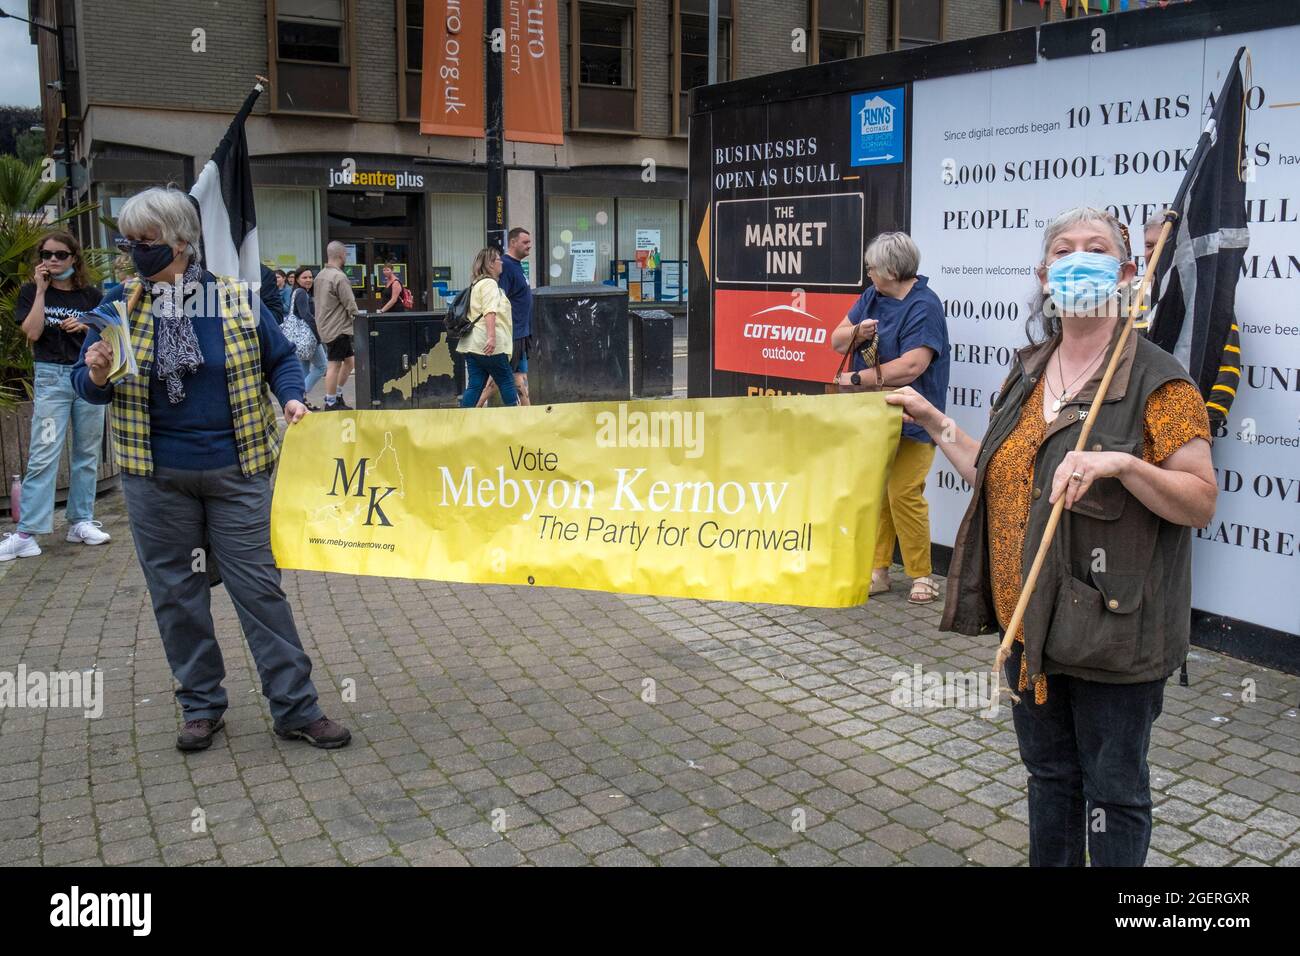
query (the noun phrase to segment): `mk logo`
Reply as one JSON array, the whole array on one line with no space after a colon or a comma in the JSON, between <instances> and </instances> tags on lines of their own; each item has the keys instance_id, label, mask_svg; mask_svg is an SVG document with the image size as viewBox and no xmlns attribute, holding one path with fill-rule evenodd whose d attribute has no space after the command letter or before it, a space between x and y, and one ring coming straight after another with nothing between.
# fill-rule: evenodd
<instances>
[{"instance_id":1,"label":"mk logo","mask_svg":"<svg viewBox=\"0 0 1300 956\"><path fill-rule=\"evenodd\" d=\"M364 499L368 498L366 517L363 524L367 526L373 525L376 516L381 526L389 527L393 526L380 506L384 499L397 490L397 486L374 485L366 486L366 468L370 458L361 458L349 476L344 458L335 458L336 468L329 496L339 496L338 486L342 483L344 496L350 495ZM356 491L351 490L355 481Z\"/></svg>"}]
</instances>

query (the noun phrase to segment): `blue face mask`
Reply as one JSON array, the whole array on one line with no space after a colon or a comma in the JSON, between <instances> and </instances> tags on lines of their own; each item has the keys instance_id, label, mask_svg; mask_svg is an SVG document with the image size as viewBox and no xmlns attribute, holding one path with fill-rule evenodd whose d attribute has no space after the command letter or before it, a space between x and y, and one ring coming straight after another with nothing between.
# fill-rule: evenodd
<instances>
[{"instance_id":1,"label":"blue face mask","mask_svg":"<svg viewBox=\"0 0 1300 956\"><path fill-rule=\"evenodd\" d=\"M71 278L75 272L75 267L69 266L67 269L60 273L54 275L53 278L57 280L65 280Z\"/></svg>"},{"instance_id":2,"label":"blue face mask","mask_svg":"<svg viewBox=\"0 0 1300 956\"><path fill-rule=\"evenodd\" d=\"M1049 267L1047 276L1050 295L1056 306L1065 313L1078 314L1093 312L1106 303L1115 293L1118 287L1121 264L1116 257L1099 253L1075 252L1054 261Z\"/></svg>"}]
</instances>

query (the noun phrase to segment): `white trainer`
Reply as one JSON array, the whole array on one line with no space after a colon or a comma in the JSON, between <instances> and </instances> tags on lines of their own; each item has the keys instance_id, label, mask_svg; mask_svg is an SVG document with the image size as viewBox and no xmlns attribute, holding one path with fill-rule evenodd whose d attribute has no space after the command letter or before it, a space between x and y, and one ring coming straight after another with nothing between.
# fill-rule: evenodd
<instances>
[{"instance_id":1,"label":"white trainer","mask_svg":"<svg viewBox=\"0 0 1300 956\"><path fill-rule=\"evenodd\" d=\"M0 544L0 562L13 560L17 558L22 558L39 556L42 552L34 536L25 538L15 533L5 533Z\"/></svg>"},{"instance_id":2,"label":"white trainer","mask_svg":"<svg viewBox=\"0 0 1300 956\"><path fill-rule=\"evenodd\" d=\"M102 527L101 521L83 521L69 527L66 540L70 542L91 545L99 545L112 540L110 535L98 529Z\"/></svg>"}]
</instances>

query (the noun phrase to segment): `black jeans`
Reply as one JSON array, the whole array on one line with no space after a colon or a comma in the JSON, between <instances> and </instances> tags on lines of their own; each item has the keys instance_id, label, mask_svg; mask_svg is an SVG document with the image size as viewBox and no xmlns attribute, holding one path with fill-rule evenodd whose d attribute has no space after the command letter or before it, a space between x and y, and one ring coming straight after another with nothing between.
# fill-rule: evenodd
<instances>
[{"instance_id":1,"label":"black jeans","mask_svg":"<svg viewBox=\"0 0 1300 956\"><path fill-rule=\"evenodd\" d=\"M1047 702L1035 705L1032 688L1020 694L1022 700L1011 709L1022 761L1029 773L1028 796L1031 866L1084 866L1086 846L1092 866L1143 866L1151 836L1151 800L1147 759L1152 725L1162 709L1165 680L1131 684L1100 683L1062 675L1049 675ZM1006 668L1007 686L1016 687L1023 647L1017 643Z\"/></svg>"}]
</instances>

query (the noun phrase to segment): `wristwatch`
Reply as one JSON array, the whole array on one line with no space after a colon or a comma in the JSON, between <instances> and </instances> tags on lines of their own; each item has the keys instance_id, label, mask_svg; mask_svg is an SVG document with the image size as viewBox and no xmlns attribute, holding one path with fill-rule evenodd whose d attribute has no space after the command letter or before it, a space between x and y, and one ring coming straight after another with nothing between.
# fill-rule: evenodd
<instances>
[{"instance_id":1,"label":"wristwatch","mask_svg":"<svg viewBox=\"0 0 1300 956\"><path fill-rule=\"evenodd\" d=\"M862 383L860 374L858 371L854 371L850 377L850 381L852 385L857 386L861 386Z\"/></svg>"}]
</instances>

